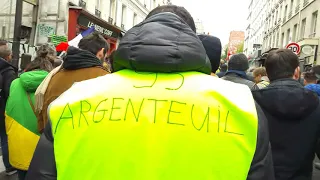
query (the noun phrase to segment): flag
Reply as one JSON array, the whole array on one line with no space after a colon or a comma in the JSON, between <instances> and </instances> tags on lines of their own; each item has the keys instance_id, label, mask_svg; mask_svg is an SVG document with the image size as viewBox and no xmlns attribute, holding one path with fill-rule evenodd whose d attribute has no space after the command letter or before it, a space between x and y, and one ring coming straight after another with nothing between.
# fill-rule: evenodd
<instances>
[{"instance_id":1,"label":"flag","mask_svg":"<svg viewBox=\"0 0 320 180\"><path fill-rule=\"evenodd\" d=\"M95 31L95 29L93 25L92 27L91 27L85 31L81 32L80 34L70 41L68 42L69 46L79 47L78 46L78 45L81 39L86 36L90 34Z\"/></svg>"},{"instance_id":2,"label":"flag","mask_svg":"<svg viewBox=\"0 0 320 180\"><path fill-rule=\"evenodd\" d=\"M69 43L63 42L62 42L56 46L56 51L60 52L63 51L67 51L68 47L71 46L78 47L78 45L80 41L83 37L87 36L93 32L95 31L95 30L94 26L93 26L88 29L82 32L77 36L73 39L68 42Z\"/></svg>"}]
</instances>

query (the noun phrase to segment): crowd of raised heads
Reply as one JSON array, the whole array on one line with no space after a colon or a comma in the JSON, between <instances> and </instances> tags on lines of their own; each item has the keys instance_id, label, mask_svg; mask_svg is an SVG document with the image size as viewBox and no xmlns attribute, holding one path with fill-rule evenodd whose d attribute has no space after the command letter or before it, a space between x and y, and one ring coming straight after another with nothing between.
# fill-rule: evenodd
<instances>
[{"instance_id":1,"label":"crowd of raised heads","mask_svg":"<svg viewBox=\"0 0 320 180\"><path fill-rule=\"evenodd\" d=\"M300 67L298 56L288 49L278 49L269 53L262 67L250 68L247 56L241 53L232 55L229 60L221 60L222 47L219 37L208 35L197 35L194 21L191 14L183 7L171 5L157 7L149 13L144 21L134 26L122 37L116 50L111 53L109 44L101 34L94 32L83 37L77 45L67 47L65 51L56 51L56 47L46 43L39 48L33 61L17 76L18 69L10 64L12 53L5 40L0 40L0 131L2 156L7 175L11 175L17 172L19 180L100 180L105 179L138 180L178 180L182 179L199 180L311 180L313 175L313 164L320 169L320 164L314 164L315 155L320 156L320 66L305 67L303 73Z\"/></svg>"}]
</instances>

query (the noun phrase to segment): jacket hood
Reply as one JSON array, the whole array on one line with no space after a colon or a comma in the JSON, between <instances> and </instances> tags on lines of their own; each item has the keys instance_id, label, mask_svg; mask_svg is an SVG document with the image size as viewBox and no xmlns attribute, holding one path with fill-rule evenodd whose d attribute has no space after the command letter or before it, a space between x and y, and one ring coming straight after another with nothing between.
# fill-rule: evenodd
<instances>
[{"instance_id":1,"label":"jacket hood","mask_svg":"<svg viewBox=\"0 0 320 180\"><path fill-rule=\"evenodd\" d=\"M4 59L0 57L0 68L1 70L7 68L11 68L15 71L17 72L18 69L12 65Z\"/></svg>"},{"instance_id":2,"label":"jacket hood","mask_svg":"<svg viewBox=\"0 0 320 180\"><path fill-rule=\"evenodd\" d=\"M102 66L102 62L93 54L91 52L70 46L67 51L67 54L65 58L64 57L63 67L64 69L71 70L86 68L98 66Z\"/></svg>"},{"instance_id":3,"label":"jacket hood","mask_svg":"<svg viewBox=\"0 0 320 180\"><path fill-rule=\"evenodd\" d=\"M25 91L30 92L35 92L38 87L48 74L48 72L47 71L39 70L34 70L36 71L31 71L23 73L20 76L20 80L22 85L25 90Z\"/></svg>"},{"instance_id":4,"label":"jacket hood","mask_svg":"<svg viewBox=\"0 0 320 180\"><path fill-rule=\"evenodd\" d=\"M114 70L118 71L122 69L129 69L138 71L157 72L168 73L173 72L196 71L208 74L211 74L211 65L201 41L186 23L178 16L172 13L164 12L166 13L160 13L150 17L134 27L127 32L120 42L118 49L115 54L114 66Z\"/></svg>"},{"instance_id":5,"label":"jacket hood","mask_svg":"<svg viewBox=\"0 0 320 180\"><path fill-rule=\"evenodd\" d=\"M304 118L308 116L318 107L319 103L319 99L315 93L304 88L298 81L291 79L283 79L281 80L273 81L267 88L255 91L253 91L253 95L258 104L265 110L272 115L279 118L287 120L298 120Z\"/></svg>"}]
</instances>

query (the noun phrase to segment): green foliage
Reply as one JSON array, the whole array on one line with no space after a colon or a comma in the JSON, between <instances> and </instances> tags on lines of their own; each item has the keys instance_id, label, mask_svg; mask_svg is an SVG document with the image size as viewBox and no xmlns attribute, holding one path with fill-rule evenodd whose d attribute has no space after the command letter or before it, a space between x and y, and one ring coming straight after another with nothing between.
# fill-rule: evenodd
<instances>
[{"instance_id":1,"label":"green foliage","mask_svg":"<svg viewBox=\"0 0 320 180\"><path fill-rule=\"evenodd\" d=\"M244 46L244 42L242 42L238 45L237 50L236 52L239 53L243 53Z\"/></svg>"},{"instance_id":2,"label":"green foliage","mask_svg":"<svg viewBox=\"0 0 320 180\"><path fill-rule=\"evenodd\" d=\"M229 47L228 43L226 46L225 44L224 51L225 52L222 52L221 58L222 60L226 60L228 53L228 45Z\"/></svg>"}]
</instances>

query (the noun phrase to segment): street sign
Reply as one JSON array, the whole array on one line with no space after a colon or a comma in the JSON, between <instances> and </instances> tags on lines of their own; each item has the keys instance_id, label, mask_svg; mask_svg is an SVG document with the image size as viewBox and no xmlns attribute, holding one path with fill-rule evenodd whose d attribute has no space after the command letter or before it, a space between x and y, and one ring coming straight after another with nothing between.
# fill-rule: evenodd
<instances>
[{"instance_id":1,"label":"street sign","mask_svg":"<svg viewBox=\"0 0 320 180\"><path fill-rule=\"evenodd\" d=\"M291 51L297 55L299 54L301 49L299 45L296 43L289 43L286 47L286 48L291 50Z\"/></svg>"},{"instance_id":2,"label":"street sign","mask_svg":"<svg viewBox=\"0 0 320 180\"><path fill-rule=\"evenodd\" d=\"M23 1L36 6L38 4L38 0L23 0Z\"/></svg>"}]
</instances>

